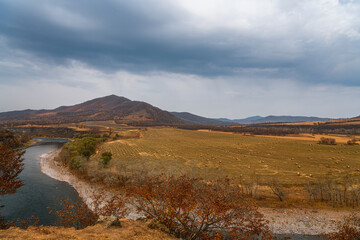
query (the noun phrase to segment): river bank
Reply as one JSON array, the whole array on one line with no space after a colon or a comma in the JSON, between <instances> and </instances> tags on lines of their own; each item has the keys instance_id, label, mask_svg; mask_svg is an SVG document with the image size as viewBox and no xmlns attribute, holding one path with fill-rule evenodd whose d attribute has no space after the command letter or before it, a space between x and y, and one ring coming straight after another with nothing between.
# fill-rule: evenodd
<instances>
[{"instance_id":1,"label":"river bank","mask_svg":"<svg viewBox=\"0 0 360 240\"><path fill-rule=\"evenodd\" d=\"M93 196L101 191L99 187L91 185L85 181L80 179L72 174L72 173L59 163L53 160L60 153L61 149L47 153L40 156L40 167L41 171L50 177L55 179L59 181L63 181L68 183L77 191L79 195L88 206L90 209L92 206Z\"/></svg>"},{"instance_id":2,"label":"river bank","mask_svg":"<svg viewBox=\"0 0 360 240\"><path fill-rule=\"evenodd\" d=\"M309 235L316 235L333 232L336 230L336 223L352 212L348 210L318 210L295 208L284 209L266 208L259 208L259 210L269 222L270 229L276 234L286 234ZM99 186L95 186L75 176L67 169L59 163L53 160L61 150L60 149L42 155L40 163L41 171L49 176L58 180L67 182L75 189L86 204L91 208L91 204L93 201L93 195L105 190ZM131 219L135 219L139 217L139 215L135 213L131 213L127 218Z\"/></svg>"}]
</instances>

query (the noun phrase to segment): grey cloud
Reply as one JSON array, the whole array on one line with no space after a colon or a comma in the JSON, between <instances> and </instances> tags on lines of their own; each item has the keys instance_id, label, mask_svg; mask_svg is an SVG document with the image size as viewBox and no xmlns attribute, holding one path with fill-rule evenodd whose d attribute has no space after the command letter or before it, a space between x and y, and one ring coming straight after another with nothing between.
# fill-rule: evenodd
<instances>
[{"instance_id":1,"label":"grey cloud","mask_svg":"<svg viewBox=\"0 0 360 240\"><path fill-rule=\"evenodd\" d=\"M264 22L264 28L247 31L230 29L225 27L206 32L182 23L189 13L173 4L163 1L150 0L144 1L117 1L113 0L95 1L50 1L38 0L26 2L4 0L0 4L0 34L7 39L9 47L22 49L56 64L67 64L69 59L79 60L103 71L115 71L122 69L135 72L162 71L209 76L227 76L241 73L246 77L260 76L270 78L295 78L300 81L315 82L324 82L347 85L360 85L354 76L358 75L358 64L354 59L360 54L360 44L359 39L337 38L332 42L324 44L309 33L297 32L297 29L282 30L282 21L277 26ZM299 10L298 15L305 14L297 2L293 4L285 1L279 8L286 17L293 16L287 12ZM261 70L247 75L245 69L257 69ZM277 27L273 31L289 33L273 33L269 27ZM270 72L262 71L270 68L277 70ZM328 69L338 69L335 73ZM70 21L74 21L73 28ZM295 27L298 23L289 26Z\"/></svg>"}]
</instances>

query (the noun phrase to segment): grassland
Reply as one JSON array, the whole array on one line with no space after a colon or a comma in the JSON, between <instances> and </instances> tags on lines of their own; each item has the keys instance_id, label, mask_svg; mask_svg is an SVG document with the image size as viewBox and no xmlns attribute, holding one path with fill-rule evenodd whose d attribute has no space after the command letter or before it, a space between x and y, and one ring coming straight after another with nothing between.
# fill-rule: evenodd
<instances>
[{"instance_id":1,"label":"grassland","mask_svg":"<svg viewBox=\"0 0 360 240\"><path fill-rule=\"evenodd\" d=\"M309 181L326 178L340 178L350 175L356 176L360 175L360 145L348 146L342 143L333 146L327 145L321 145L314 141L256 136L246 136L238 134L185 130L170 128L150 128L146 131L142 131L139 139L126 139L103 143L92 157L87 167L93 171L105 171L109 173L118 174L126 172L141 171L156 173L186 174L191 176L209 179L226 176L246 179L255 178L261 183L266 183L275 179L281 183L293 186L302 185ZM104 151L110 151L113 155L113 159L107 169L102 169L96 161Z\"/></svg>"}]
</instances>

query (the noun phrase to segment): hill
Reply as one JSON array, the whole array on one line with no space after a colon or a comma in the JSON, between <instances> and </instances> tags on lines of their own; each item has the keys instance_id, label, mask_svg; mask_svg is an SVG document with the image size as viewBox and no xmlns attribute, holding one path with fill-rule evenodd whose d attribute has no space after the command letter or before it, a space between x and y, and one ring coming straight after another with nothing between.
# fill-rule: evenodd
<instances>
[{"instance_id":1,"label":"hill","mask_svg":"<svg viewBox=\"0 0 360 240\"><path fill-rule=\"evenodd\" d=\"M232 119L234 120L221 118L218 120L241 124L249 124L270 123L286 123L307 122L312 122L325 121L332 120L329 118L307 117L308 116L275 116L272 115L264 117L259 116L255 116L242 119Z\"/></svg>"},{"instance_id":2,"label":"hill","mask_svg":"<svg viewBox=\"0 0 360 240\"><path fill-rule=\"evenodd\" d=\"M231 121L226 121L226 118L224 121L219 119L215 119L203 117L193 114L186 112L172 112L170 113L179 118L186 124L206 125L224 126L225 125L238 125L238 123Z\"/></svg>"},{"instance_id":3,"label":"hill","mask_svg":"<svg viewBox=\"0 0 360 240\"><path fill-rule=\"evenodd\" d=\"M60 123L65 123L87 121L97 121L114 120L118 123L125 123L162 124L177 124L181 123L181 120L168 112L155 107L147 103L138 101L132 101L126 98L113 95L98 98L71 106L62 106L52 110L30 110L16 111L0 113L0 121L4 122L8 121L20 123L39 123L43 124Z\"/></svg>"}]
</instances>

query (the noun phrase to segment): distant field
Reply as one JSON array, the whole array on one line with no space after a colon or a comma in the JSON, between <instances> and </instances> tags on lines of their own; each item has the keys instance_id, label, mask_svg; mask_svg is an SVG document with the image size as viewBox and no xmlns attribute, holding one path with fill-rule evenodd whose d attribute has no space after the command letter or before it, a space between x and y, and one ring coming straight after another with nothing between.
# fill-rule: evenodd
<instances>
[{"instance_id":1,"label":"distant field","mask_svg":"<svg viewBox=\"0 0 360 240\"><path fill-rule=\"evenodd\" d=\"M313 141L284 138L277 138L258 136L245 136L238 134L185 130L170 128L150 128L140 134L144 137L137 139L127 139L104 143L89 164L94 168L100 167L96 163L102 152L109 151L113 153L113 159L106 170L115 173L143 170L149 172L157 173L161 172L179 174L184 174L206 178L213 178L226 176L238 178L256 178L261 182L265 183L275 179L283 183L291 185L303 184L311 180L315 181L325 177L338 178L348 175L360 175L360 145L347 146L342 143L334 146L320 145Z\"/></svg>"}]
</instances>

